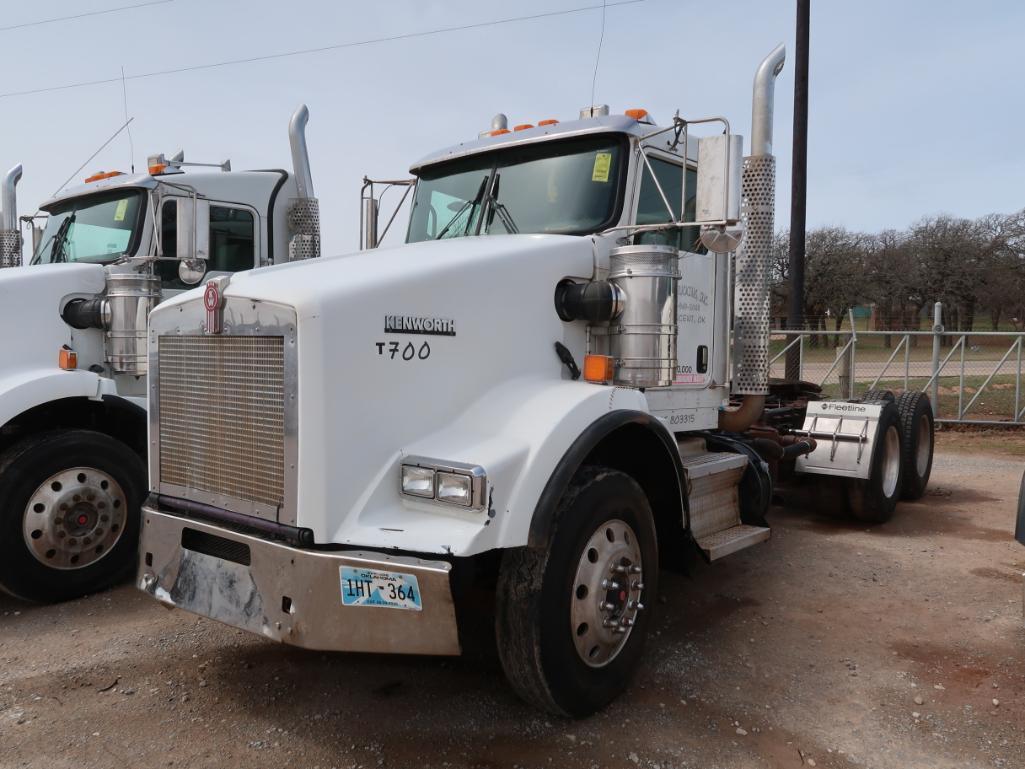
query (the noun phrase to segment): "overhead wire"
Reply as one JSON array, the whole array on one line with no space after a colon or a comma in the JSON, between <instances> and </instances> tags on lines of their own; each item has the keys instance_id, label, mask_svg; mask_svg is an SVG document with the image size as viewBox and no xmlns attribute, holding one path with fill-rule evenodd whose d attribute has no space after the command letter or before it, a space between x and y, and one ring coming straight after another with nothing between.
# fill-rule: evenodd
<instances>
[{"instance_id":1,"label":"overhead wire","mask_svg":"<svg viewBox=\"0 0 1025 769\"><path fill-rule=\"evenodd\" d=\"M646 0L616 0L618 1L560 10L453 26L314 47L226 60L135 74L125 77L119 76L45 87L0 93L0 99L108 84L126 80L136 80L279 59L417 38L561 16L644 2Z\"/></svg>"},{"instance_id":2,"label":"overhead wire","mask_svg":"<svg viewBox=\"0 0 1025 769\"><path fill-rule=\"evenodd\" d=\"M37 20L5 26L0 26L0 32L26 28L103 15L170 3L176 0L147 0L149 1L128 5L91 11L70 15Z\"/></svg>"}]
</instances>

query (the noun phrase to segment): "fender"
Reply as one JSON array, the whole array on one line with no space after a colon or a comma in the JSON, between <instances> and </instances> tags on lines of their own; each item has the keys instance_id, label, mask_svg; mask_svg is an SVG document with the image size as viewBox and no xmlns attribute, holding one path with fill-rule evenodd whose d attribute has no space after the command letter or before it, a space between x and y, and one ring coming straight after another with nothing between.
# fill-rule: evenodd
<instances>
[{"instance_id":1,"label":"fender","mask_svg":"<svg viewBox=\"0 0 1025 769\"><path fill-rule=\"evenodd\" d=\"M577 471L605 438L626 425L636 425L649 433L665 450L675 470L675 482L685 529L689 529L689 507L686 490L686 477L675 438L659 420L647 412L630 410L609 413L599 418L578 436L559 462L541 494L532 517L528 543L532 547L543 547L550 539L559 502Z\"/></svg>"},{"instance_id":2,"label":"fender","mask_svg":"<svg viewBox=\"0 0 1025 769\"><path fill-rule=\"evenodd\" d=\"M115 381L84 370L66 371L54 368L29 368L12 372L0 379L0 426L8 424L14 418L35 407L62 399L80 397L98 401L107 396L117 396Z\"/></svg>"}]
</instances>

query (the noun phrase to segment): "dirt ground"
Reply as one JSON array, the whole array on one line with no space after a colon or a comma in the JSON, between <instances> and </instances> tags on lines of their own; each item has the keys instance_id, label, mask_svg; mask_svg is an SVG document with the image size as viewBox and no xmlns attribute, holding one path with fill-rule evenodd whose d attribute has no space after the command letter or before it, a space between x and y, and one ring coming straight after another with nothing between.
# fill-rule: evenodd
<instances>
[{"instance_id":1,"label":"dirt ground","mask_svg":"<svg viewBox=\"0 0 1025 769\"><path fill-rule=\"evenodd\" d=\"M517 701L506 687L494 652L483 649L454 660L325 654L285 648L185 613L167 611L128 586L60 606L39 607L0 598L0 766L7 767L348 767L677 767L743 769L750 767L1025 767L1025 633L1021 609L1025 549L1011 539L1025 438L996 431L987 437L941 434L931 490L922 502L902 505L892 523L869 529L819 511L774 508L772 541L710 565L698 563L688 576L664 574L655 635L633 689L604 712L584 721L565 721L538 714Z\"/></svg>"}]
</instances>

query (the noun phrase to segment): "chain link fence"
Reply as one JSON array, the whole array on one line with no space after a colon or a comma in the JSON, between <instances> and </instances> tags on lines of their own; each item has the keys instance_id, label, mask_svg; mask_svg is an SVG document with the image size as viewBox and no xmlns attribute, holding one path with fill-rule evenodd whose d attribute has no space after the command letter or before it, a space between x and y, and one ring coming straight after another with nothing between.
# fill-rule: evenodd
<instances>
[{"instance_id":1,"label":"chain link fence","mask_svg":"<svg viewBox=\"0 0 1025 769\"><path fill-rule=\"evenodd\" d=\"M827 397L858 398L870 390L886 389L894 391L921 390L929 393L939 423L991 425L1025 425L1025 395L1022 379L1025 333L1016 331L1000 332L946 332L942 325L942 310L937 302L933 329L929 331L858 331L851 317L850 328L839 331L778 331L773 333L770 351L770 377L785 378L789 366L799 379L820 385Z\"/></svg>"}]
</instances>

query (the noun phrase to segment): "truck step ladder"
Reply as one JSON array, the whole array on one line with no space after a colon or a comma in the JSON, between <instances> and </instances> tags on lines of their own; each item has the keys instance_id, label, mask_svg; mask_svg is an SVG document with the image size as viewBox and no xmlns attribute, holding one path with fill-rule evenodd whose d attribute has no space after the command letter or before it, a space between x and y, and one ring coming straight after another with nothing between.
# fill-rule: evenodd
<instances>
[{"instance_id":1,"label":"truck step ladder","mask_svg":"<svg viewBox=\"0 0 1025 769\"><path fill-rule=\"evenodd\" d=\"M769 539L770 528L743 524L740 519L739 485L748 461L745 455L726 452L707 452L703 439L683 439L679 443L682 462L686 474L689 494L691 534L708 560L712 561Z\"/></svg>"}]
</instances>

